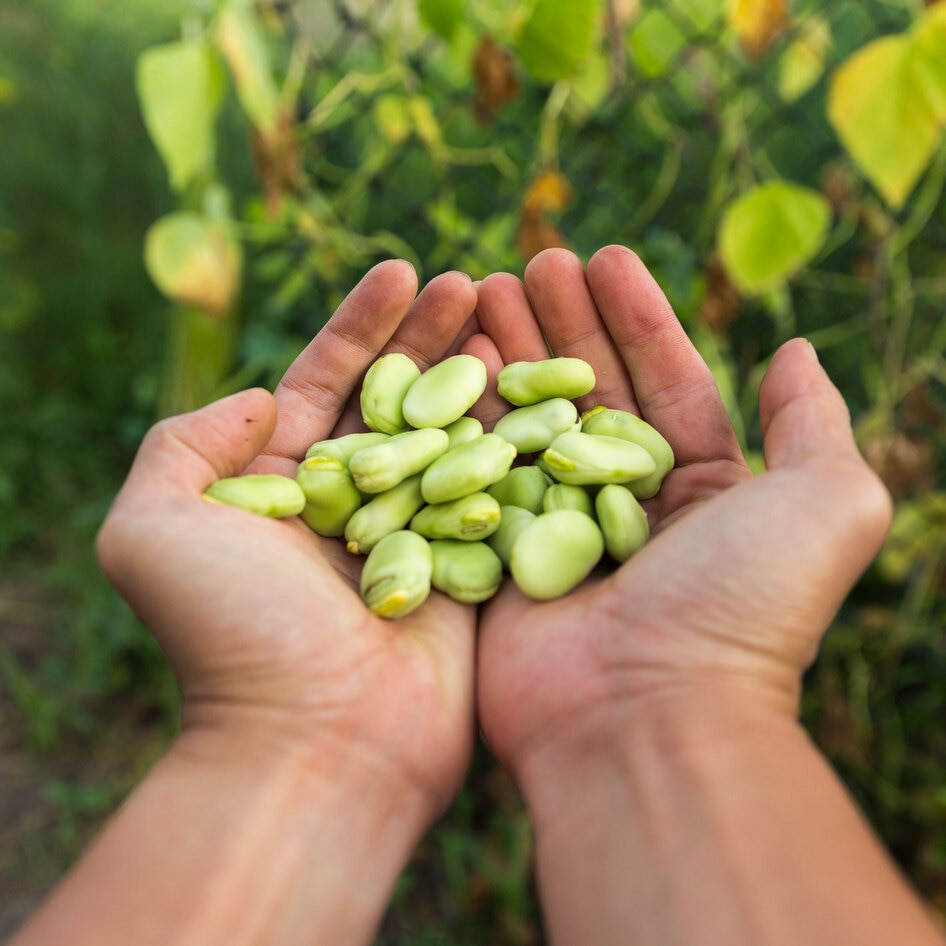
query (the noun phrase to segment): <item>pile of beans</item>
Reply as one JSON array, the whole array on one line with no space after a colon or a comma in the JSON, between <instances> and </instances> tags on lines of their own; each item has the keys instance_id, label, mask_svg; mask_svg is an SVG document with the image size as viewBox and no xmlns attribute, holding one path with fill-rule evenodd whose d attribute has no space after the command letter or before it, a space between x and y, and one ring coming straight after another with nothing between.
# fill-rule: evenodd
<instances>
[{"instance_id":1,"label":"pile of beans","mask_svg":"<svg viewBox=\"0 0 946 946\"><path fill-rule=\"evenodd\" d=\"M318 535L343 539L350 553L366 556L360 583L361 596L372 612L387 618L401 617L422 604L433 587L467 604L485 601L498 590L507 572L526 596L544 601L568 594L605 558L620 564L641 548L649 538L648 520L639 500L653 497L675 461L670 446L657 430L632 413L598 406L580 415L573 400L594 390L594 369L581 359L561 357L507 364L497 376L498 393L512 406L489 433L468 412L484 392L488 380L484 363L471 355L457 354L422 372L408 356L394 352L377 358L363 380L359 401L366 431L312 444L293 479L276 475L248 475L219 480L206 491L205 498L275 517L298 515Z\"/></svg>"}]
</instances>

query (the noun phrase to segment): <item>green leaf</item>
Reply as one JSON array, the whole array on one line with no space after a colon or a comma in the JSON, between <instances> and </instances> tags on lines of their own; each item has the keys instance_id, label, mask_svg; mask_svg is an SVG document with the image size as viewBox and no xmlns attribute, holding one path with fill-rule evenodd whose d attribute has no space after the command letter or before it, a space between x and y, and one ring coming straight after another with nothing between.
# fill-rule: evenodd
<instances>
[{"instance_id":1,"label":"green leaf","mask_svg":"<svg viewBox=\"0 0 946 946\"><path fill-rule=\"evenodd\" d=\"M759 185L735 200L724 212L719 234L719 254L732 282L745 294L764 293L782 284L814 257L823 244L830 225L831 216L830 205L819 193L792 183L777 181Z\"/></svg>"},{"instance_id":2,"label":"green leaf","mask_svg":"<svg viewBox=\"0 0 946 946\"><path fill-rule=\"evenodd\" d=\"M419 11L422 21L430 28L448 41L451 41L462 18L463 0L419 0Z\"/></svg>"},{"instance_id":3,"label":"green leaf","mask_svg":"<svg viewBox=\"0 0 946 946\"><path fill-rule=\"evenodd\" d=\"M208 45L202 40L167 44L146 49L138 59L136 71L136 89L145 125L167 169L171 187L181 192L194 178L212 165L215 147L214 125L221 98L223 85L220 67Z\"/></svg>"},{"instance_id":4,"label":"green leaf","mask_svg":"<svg viewBox=\"0 0 946 946\"><path fill-rule=\"evenodd\" d=\"M687 37L675 20L661 8L649 8L635 24L628 37L628 47L641 74L649 78L656 78L673 66L675 61L687 43Z\"/></svg>"},{"instance_id":5,"label":"green leaf","mask_svg":"<svg viewBox=\"0 0 946 946\"><path fill-rule=\"evenodd\" d=\"M830 26L827 20L815 14L801 23L798 34L785 50L780 59L777 85L779 93L785 101L792 102L804 95L820 78L823 72L826 56L831 46L832 39Z\"/></svg>"},{"instance_id":6,"label":"green leaf","mask_svg":"<svg viewBox=\"0 0 946 946\"><path fill-rule=\"evenodd\" d=\"M179 211L161 218L150 227L145 237L145 263L149 274L160 291L175 301L196 306L213 316L221 317L230 310L239 290L242 265L242 253L227 224L189 211Z\"/></svg>"},{"instance_id":7,"label":"green leaf","mask_svg":"<svg viewBox=\"0 0 946 946\"><path fill-rule=\"evenodd\" d=\"M601 0L537 0L519 35L516 49L524 67L539 81L553 81L571 77L591 50L600 20Z\"/></svg>"},{"instance_id":8,"label":"green leaf","mask_svg":"<svg viewBox=\"0 0 946 946\"><path fill-rule=\"evenodd\" d=\"M280 105L280 95L274 76L270 53L260 22L249 6L242 0L224 0L217 18L216 29L216 42L230 69L240 103L255 128L265 134L273 131L278 121Z\"/></svg>"},{"instance_id":9,"label":"green leaf","mask_svg":"<svg viewBox=\"0 0 946 946\"><path fill-rule=\"evenodd\" d=\"M901 208L935 154L946 126L946 7L941 3L927 9L908 33L880 38L866 45L849 57L833 74L828 97L828 116L843 145L864 174L893 209Z\"/></svg>"}]
</instances>

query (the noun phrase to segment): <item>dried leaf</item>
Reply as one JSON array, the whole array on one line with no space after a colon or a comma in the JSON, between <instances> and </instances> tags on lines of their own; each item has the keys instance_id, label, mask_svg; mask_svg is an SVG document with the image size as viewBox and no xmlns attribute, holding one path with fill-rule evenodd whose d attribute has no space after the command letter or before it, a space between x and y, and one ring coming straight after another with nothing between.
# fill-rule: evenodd
<instances>
[{"instance_id":1,"label":"dried leaf","mask_svg":"<svg viewBox=\"0 0 946 946\"><path fill-rule=\"evenodd\" d=\"M515 72L511 55L490 36L484 36L478 45L473 58L472 69L476 87L475 111L477 119L484 124L491 122L503 106L519 94L520 86Z\"/></svg>"}]
</instances>

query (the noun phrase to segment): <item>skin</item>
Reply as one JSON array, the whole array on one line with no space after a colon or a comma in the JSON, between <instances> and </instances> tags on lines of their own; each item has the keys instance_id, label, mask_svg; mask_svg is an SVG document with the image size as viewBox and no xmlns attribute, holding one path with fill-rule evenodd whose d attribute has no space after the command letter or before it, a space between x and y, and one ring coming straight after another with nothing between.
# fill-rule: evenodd
<instances>
[{"instance_id":1,"label":"skin","mask_svg":"<svg viewBox=\"0 0 946 946\"><path fill-rule=\"evenodd\" d=\"M555 354L580 356L595 365L599 383L589 400L636 412L665 435L678 459L657 497L645 503L655 538L614 573L597 577L563 600L533 603L509 583L484 609L478 634L477 703L487 742L518 782L533 818L540 894L551 943L719 946L723 944L941 944L942 940L797 722L800 682L835 611L880 547L891 517L890 498L857 452L844 402L804 340L791 340L775 354L759 395L768 473L751 478L712 379L656 284L632 251L607 246L583 266L569 251L551 249L532 260L522 285L506 273L488 277L479 288L478 318L485 335L467 341L495 372L500 363L538 356L544 335Z\"/></svg>"},{"instance_id":2,"label":"skin","mask_svg":"<svg viewBox=\"0 0 946 946\"><path fill-rule=\"evenodd\" d=\"M99 555L109 577L155 633L180 681L183 697L182 734L55 893L12 942L16 946L44 944L369 944L413 846L457 792L469 764L476 714L490 746L517 781L532 815L545 929L554 944L723 946L731 943L942 946L943 941L797 723L800 680L840 602L876 552L890 523L890 499L857 453L845 405L805 341L791 341L775 355L759 396L769 473L750 477L709 373L639 259L623 247L607 247L583 266L570 252L546 250L527 267L524 281L498 273L477 286L455 273L437 278L417 296L415 275L405 263L387 262L370 271L274 392L248 391L153 429L99 536ZM646 504L655 538L618 570L592 578L565 600L532 603L509 582L478 612L437 594L398 623L375 618L357 599L359 560L291 520L275 522L199 499L210 481L242 471L291 473L311 442L359 429L358 382L380 351L402 350L423 367L460 350L483 358L491 381L475 409L487 428L507 409L494 390L501 364L543 356L546 337L556 354L581 356L595 366L599 387L585 399L637 412L666 435L678 459L662 491Z\"/></svg>"}]
</instances>

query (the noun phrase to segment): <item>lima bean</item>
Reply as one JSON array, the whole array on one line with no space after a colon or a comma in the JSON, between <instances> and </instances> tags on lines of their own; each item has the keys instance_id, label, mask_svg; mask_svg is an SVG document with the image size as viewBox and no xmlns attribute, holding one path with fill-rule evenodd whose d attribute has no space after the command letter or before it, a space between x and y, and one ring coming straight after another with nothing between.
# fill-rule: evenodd
<instances>
[{"instance_id":1,"label":"lima bean","mask_svg":"<svg viewBox=\"0 0 946 946\"><path fill-rule=\"evenodd\" d=\"M486 491L502 505L518 506L537 513L542 511L543 499L551 481L544 472L535 465L512 467L502 479L488 487Z\"/></svg>"},{"instance_id":2,"label":"lima bean","mask_svg":"<svg viewBox=\"0 0 946 946\"><path fill-rule=\"evenodd\" d=\"M406 478L427 468L431 462L447 450L450 437L440 428L424 428L404 432L389 437L385 442L359 450L351 458L348 465L357 489L367 493L379 493L390 489Z\"/></svg>"},{"instance_id":3,"label":"lima bean","mask_svg":"<svg viewBox=\"0 0 946 946\"><path fill-rule=\"evenodd\" d=\"M349 518L362 504L361 494L355 485L350 473L341 461L327 456L314 456L300 462L295 478L305 496L306 504L300 515L302 519L314 532L325 537L336 537L342 535Z\"/></svg>"},{"instance_id":4,"label":"lima bean","mask_svg":"<svg viewBox=\"0 0 946 946\"><path fill-rule=\"evenodd\" d=\"M408 478L389 490L379 494L356 510L346 524L344 534L348 551L354 554L368 553L385 536L393 532L405 529L413 516L424 504L420 487L422 474L418 473Z\"/></svg>"},{"instance_id":5,"label":"lima bean","mask_svg":"<svg viewBox=\"0 0 946 946\"><path fill-rule=\"evenodd\" d=\"M495 423L493 431L514 445L519 453L533 453L546 449L558 434L574 429L580 424L577 408L572 401L561 397L555 397L512 410L504 415Z\"/></svg>"},{"instance_id":6,"label":"lima bean","mask_svg":"<svg viewBox=\"0 0 946 946\"><path fill-rule=\"evenodd\" d=\"M564 483L554 483L547 491L543 499L542 512L550 512L559 509L574 509L594 518L594 502L586 487Z\"/></svg>"},{"instance_id":7,"label":"lima bean","mask_svg":"<svg viewBox=\"0 0 946 946\"><path fill-rule=\"evenodd\" d=\"M502 505L501 510L501 517L497 530L487 537L486 542L497 555L505 568L509 568L512 548L518 536L526 526L536 519L536 514L525 508L507 505Z\"/></svg>"},{"instance_id":8,"label":"lima bean","mask_svg":"<svg viewBox=\"0 0 946 946\"><path fill-rule=\"evenodd\" d=\"M371 365L363 380L360 395L360 408L365 425L372 430L392 435L407 430L410 426L403 416L402 405L408 390L421 374L420 368L407 356L399 352L391 352L380 357Z\"/></svg>"},{"instance_id":9,"label":"lima bean","mask_svg":"<svg viewBox=\"0 0 946 946\"><path fill-rule=\"evenodd\" d=\"M305 507L306 499L302 489L295 479L276 474L246 474L241 476L221 478L212 483L203 493L203 498L208 502L238 507L256 514L272 518L282 518L298 515Z\"/></svg>"},{"instance_id":10,"label":"lima bean","mask_svg":"<svg viewBox=\"0 0 946 946\"><path fill-rule=\"evenodd\" d=\"M578 431L571 431L559 435L541 456L553 477L560 482L578 485L598 485L608 483L623 483L650 475L656 468L656 463L647 450L637 444L614 437L601 436Z\"/></svg>"},{"instance_id":11,"label":"lima bean","mask_svg":"<svg viewBox=\"0 0 946 946\"><path fill-rule=\"evenodd\" d=\"M429 539L453 539L469 541L485 538L498 528L501 515L500 503L486 492L476 492L453 500L424 506L410 519L410 528Z\"/></svg>"},{"instance_id":12,"label":"lima bean","mask_svg":"<svg viewBox=\"0 0 946 946\"><path fill-rule=\"evenodd\" d=\"M497 555L487 544L480 542L473 543L450 539L440 539L430 542L433 563L432 576L432 586L455 600L465 603L477 603L490 599L498 589L503 579L503 564Z\"/></svg>"},{"instance_id":13,"label":"lima bean","mask_svg":"<svg viewBox=\"0 0 946 946\"><path fill-rule=\"evenodd\" d=\"M600 489L595 498L595 509L599 525L603 534L607 552L616 561L622 564L645 545L650 535L649 524L646 513L636 498L627 487L617 484L607 484Z\"/></svg>"},{"instance_id":14,"label":"lima bean","mask_svg":"<svg viewBox=\"0 0 946 946\"><path fill-rule=\"evenodd\" d=\"M487 433L476 439L460 445L446 452L433 461L423 473L422 492L427 503L442 503L482 490L503 478L509 471L516 454L516 448L495 433Z\"/></svg>"},{"instance_id":15,"label":"lima bean","mask_svg":"<svg viewBox=\"0 0 946 946\"><path fill-rule=\"evenodd\" d=\"M521 361L508 364L497 374L497 387L499 395L516 406L527 406L552 398L574 399L588 393L594 388L596 380L593 367L582 359L569 357L558 357L533 362Z\"/></svg>"},{"instance_id":16,"label":"lima bean","mask_svg":"<svg viewBox=\"0 0 946 946\"><path fill-rule=\"evenodd\" d=\"M398 530L381 539L370 552L364 564L360 580L360 591L362 598L373 613L386 618L403 617L424 602L430 593L433 564L429 543L414 531Z\"/></svg>"},{"instance_id":17,"label":"lima bean","mask_svg":"<svg viewBox=\"0 0 946 946\"><path fill-rule=\"evenodd\" d=\"M486 365L473 355L459 354L450 357L426 370L410 387L402 403L402 410L405 420L414 428L429 427L442 428L462 417L484 392L487 382Z\"/></svg>"},{"instance_id":18,"label":"lima bean","mask_svg":"<svg viewBox=\"0 0 946 946\"><path fill-rule=\"evenodd\" d=\"M651 498L659 491L664 476L673 468L675 460L673 451L667 440L651 425L639 417L627 411L597 407L582 415L582 430L586 433L616 437L637 444L647 450L655 461L655 469L653 473L627 484L634 496L639 499Z\"/></svg>"},{"instance_id":19,"label":"lima bean","mask_svg":"<svg viewBox=\"0 0 946 946\"><path fill-rule=\"evenodd\" d=\"M584 580L602 557L604 550L603 536L597 524L585 514L576 510L565 509L541 514L521 531L512 547L509 567L517 586L528 596L537 600L550 600L567 594Z\"/></svg>"}]
</instances>

